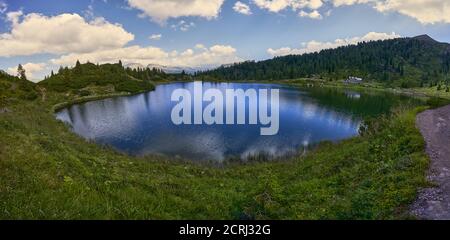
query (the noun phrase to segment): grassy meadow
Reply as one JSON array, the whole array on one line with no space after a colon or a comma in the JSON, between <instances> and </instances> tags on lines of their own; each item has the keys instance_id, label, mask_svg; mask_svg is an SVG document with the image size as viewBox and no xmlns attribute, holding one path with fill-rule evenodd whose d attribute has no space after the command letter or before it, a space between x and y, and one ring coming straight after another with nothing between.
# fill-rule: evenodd
<instances>
[{"instance_id":1,"label":"grassy meadow","mask_svg":"<svg viewBox=\"0 0 450 240\"><path fill-rule=\"evenodd\" d=\"M424 177L429 162L424 152L424 141L415 126L415 115L427 107L398 109L389 117L381 117L375 121L369 121L358 137L337 143L323 143L309 154L283 161L225 165L221 167L189 163L153 156L138 158L126 156L111 149L86 141L70 131L69 127L54 118L53 108L56 104L73 100L77 96L69 94L48 92L44 100L41 96L31 100L18 96L8 96L3 106L9 110L0 114L0 219L390 219L409 218L407 211L408 205L415 199L417 188L428 185Z\"/></svg>"}]
</instances>

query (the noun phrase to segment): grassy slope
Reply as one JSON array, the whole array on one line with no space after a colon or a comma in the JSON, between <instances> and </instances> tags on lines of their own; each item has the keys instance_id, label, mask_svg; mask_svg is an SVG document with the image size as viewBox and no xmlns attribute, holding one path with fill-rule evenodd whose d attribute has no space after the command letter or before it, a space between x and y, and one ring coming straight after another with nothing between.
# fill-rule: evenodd
<instances>
[{"instance_id":1,"label":"grassy slope","mask_svg":"<svg viewBox=\"0 0 450 240\"><path fill-rule=\"evenodd\" d=\"M17 100L32 100L37 99L38 95L35 89L35 84L31 82L14 77L0 70L0 107L6 106L8 104Z\"/></svg>"},{"instance_id":2,"label":"grassy slope","mask_svg":"<svg viewBox=\"0 0 450 240\"><path fill-rule=\"evenodd\" d=\"M123 67L119 64L109 64L97 65L90 63L78 64L73 68L61 68L57 74L51 76L38 84L40 86L50 91L55 91L65 93L71 93L81 95L88 95L100 89L104 91L115 92L122 92L137 93L143 91L147 91L154 90L154 84L150 81L138 79L129 75Z\"/></svg>"},{"instance_id":3,"label":"grassy slope","mask_svg":"<svg viewBox=\"0 0 450 240\"><path fill-rule=\"evenodd\" d=\"M416 88L412 90L418 93L422 93L428 96L436 96L441 98L450 99L450 90L448 93L444 88L440 90L437 90L437 87L426 87L422 88Z\"/></svg>"},{"instance_id":4,"label":"grassy slope","mask_svg":"<svg viewBox=\"0 0 450 240\"><path fill-rule=\"evenodd\" d=\"M138 159L118 154L111 150L85 141L71 132L65 125L54 118L51 109L53 105L67 99L66 95L49 93L46 102L19 100L7 104L11 112L0 114L0 194L0 219L151 219L227 219L232 218L285 219L381 219L403 218L404 207L414 199L417 187L426 185L424 174L428 162L423 150L424 142L415 125L415 110L403 110L390 120L381 120L363 136L344 141L336 145L324 144L313 153L303 158L299 157L289 161L232 166L219 169L205 166L179 163L154 157Z\"/></svg>"}]
</instances>

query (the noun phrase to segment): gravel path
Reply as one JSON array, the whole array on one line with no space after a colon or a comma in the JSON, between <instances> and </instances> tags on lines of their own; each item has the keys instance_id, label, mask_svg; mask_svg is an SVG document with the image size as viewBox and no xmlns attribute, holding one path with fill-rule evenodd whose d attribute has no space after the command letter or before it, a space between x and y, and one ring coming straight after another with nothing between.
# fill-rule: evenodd
<instances>
[{"instance_id":1,"label":"gravel path","mask_svg":"<svg viewBox=\"0 0 450 240\"><path fill-rule=\"evenodd\" d=\"M416 123L422 134L426 142L426 151L431 160L430 167L428 174L428 179L435 184L435 187L423 189L419 192L419 195L411 210L412 214L420 219L446 220L450 220L450 105L434 110L428 110L418 115Z\"/></svg>"}]
</instances>

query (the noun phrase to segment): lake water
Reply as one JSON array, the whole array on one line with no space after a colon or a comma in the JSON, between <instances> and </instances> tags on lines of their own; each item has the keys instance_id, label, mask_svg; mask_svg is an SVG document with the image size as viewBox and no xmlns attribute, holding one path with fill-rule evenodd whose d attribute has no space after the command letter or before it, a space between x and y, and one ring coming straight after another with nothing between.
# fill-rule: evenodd
<instances>
[{"instance_id":1,"label":"lake water","mask_svg":"<svg viewBox=\"0 0 450 240\"><path fill-rule=\"evenodd\" d=\"M199 161L207 160L220 161L231 158L238 158L245 159L250 156L263 154L277 157L296 152L304 148L325 140L336 141L356 136L362 119L368 116L376 116L383 113L387 113L395 105L408 100L404 97L383 93L368 93L349 90L339 90L328 88L297 88L275 84L232 83L203 83L203 91L211 88L215 88L225 92L225 89L280 89L280 122L278 135L270 136L260 136L261 125L174 125L171 119L171 110L178 103L171 101L171 94L175 89L184 88L193 91L193 83L176 83L157 86L155 91L132 96L120 97L96 101L75 105L56 113L57 118L71 125L74 132L85 138L101 144L109 145L122 152L138 156L153 154L160 154ZM248 103L244 103L248 109Z\"/></svg>"}]
</instances>

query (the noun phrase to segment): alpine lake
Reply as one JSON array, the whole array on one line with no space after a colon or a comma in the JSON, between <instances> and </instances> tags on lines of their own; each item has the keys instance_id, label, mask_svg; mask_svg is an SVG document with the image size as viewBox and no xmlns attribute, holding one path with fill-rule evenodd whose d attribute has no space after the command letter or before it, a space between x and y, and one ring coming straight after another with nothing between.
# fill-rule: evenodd
<instances>
[{"instance_id":1,"label":"alpine lake","mask_svg":"<svg viewBox=\"0 0 450 240\"><path fill-rule=\"evenodd\" d=\"M131 96L117 97L73 105L56 113L57 119L69 124L74 132L88 140L104 145L110 146L119 151L134 156L139 156L156 154L178 159L187 159L193 161L209 161L220 163L232 159L246 160L256 158L279 159L296 154L303 154L320 142L327 141L334 142L358 136L360 127L365 119L387 114L396 107L407 104L416 104L417 100L408 97L380 91L364 91L323 87L296 87L279 84L247 83L228 83L200 82L203 93L209 89L215 89L225 94L227 89L244 90L253 89L257 91L279 89L279 124L277 133L273 135L261 135L262 124L175 124L172 118L173 109L179 102L173 100L173 92L180 88L193 93L196 91L194 82L159 84L154 91ZM240 110L245 110L247 120L255 105L249 102L256 99L242 98L236 100L232 107L236 115L240 105ZM221 101L224 110L231 105L225 101ZM203 102L201 111L208 106L208 102ZM190 99L192 108L195 106L194 99ZM226 114L222 114L224 119L225 123ZM260 94L253 97L260 98Z\"/></svg>"}]
</instances>

